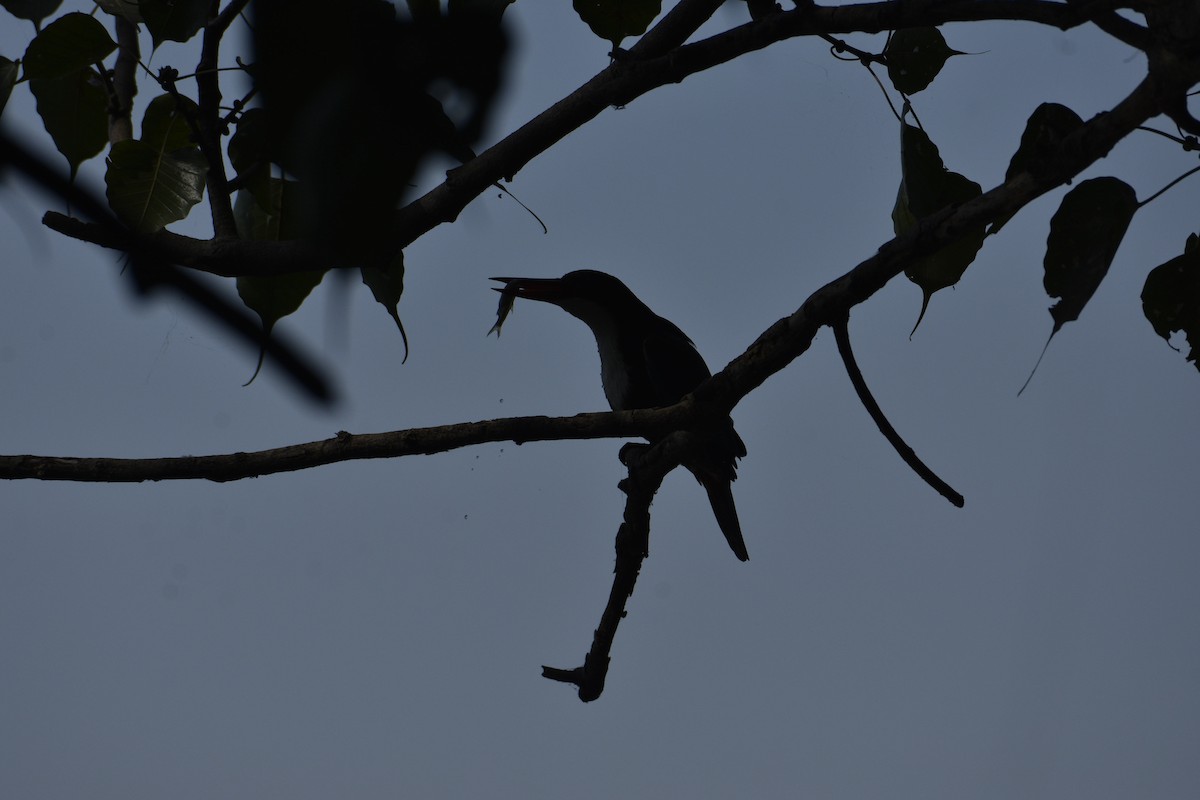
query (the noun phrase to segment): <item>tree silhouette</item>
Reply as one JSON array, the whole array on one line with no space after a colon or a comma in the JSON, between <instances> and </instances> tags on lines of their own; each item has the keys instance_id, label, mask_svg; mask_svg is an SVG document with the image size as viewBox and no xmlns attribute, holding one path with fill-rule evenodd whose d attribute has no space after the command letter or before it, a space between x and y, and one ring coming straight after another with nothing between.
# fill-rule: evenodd
<instances>
[{"instance_id":1,"label":"tree silhouette","mask_svg":"<svg viewBox=\"0 0 1200 800\"><path fill-rule=\"evenodd\" d=\"M502 19L510 0L409 1L401 14L383 0L353 0L330 12L327 4L265 0L227 2L144 0L139 4L103 3L107 18L70 11L50 20L59 3L3 3L13 14L33 22L35 33L20 61L0 60L0 100L27 83L47 134L68 164L66 175L9 132L0 137L0 157L8 170L66 200L69 211L46 211L42 224L59 234L124 253L139 292L164 289L189 299L290 375L299 391L327 401L336 394L313 355L301 353L274 332L276 322L297 310L326 275L356 272L408 344L398 306L404 290L405 248L439 226L450 224L483 192L511 181L528 163L607 110L787 39L820 37L834 58L858 62L874 76L899 121L901 179L892 216L895 237L812 294L688 397L672 408L548 417L517 417L369 434L348 434L251 453L135 459L0 455L2 478L107 482L194 479L230 481L346 461L439 453L482 443L643 436L659 442L648 451L625 451L627 502L619 532L614 586L585 663L574 669L545 668L545 676L578 685L581 700L595 700L603 689L613 639L648 549L649 507L664 476L687 458L688 432L725 418L747 395L808 351L821 328L830 327L855 390L879 428L908 465L950 502L962 506L962 496L919 459L874 400L851 352L851 312L903 273L924 296L917 326L936 292L957 284L991 236L1034 199L1073 180L1157 116L1175 131L1152 130L1176 143L1188 165L1200 131L1187 99L1200 78L1200 9L1182 0L1136 3L1101 0L957 0L785 8L749 0L741 23L699 36L724 0L681 0L662 14L658 1L575 2L581 20L612 46L610 64L590 80L489 147L478 149L500 100L512 51ZM1019 145L1010 153L1005 181L988 189L949 168L919 117L920 96L959 56L939 28L953 22L983 23L1014 19L1064 30L1088 24L1146 55L1145 77L1129 93L1113 90L1110 108L1086 120L1065 105L1047 102L1032 111ZM1078 316L1104 278L1131 221L1160 193L1141 199L1119 176L1105 176L1074 184L1050 219L1044 285L1053 305L1051 337ZM1180 231L1181 255L1148 272L1141 301L1153 331L1162 337L1186 335L1194 365L1200 334L1200 269L1193 231ZM197 42L200 56L189 75L170 65L151 70L141 59L139 25L155 47L164 41ZM76 169L106 149L106 201L75 185ZM447 155L459 162L434 189L414 198L408 186L422 167ZM214 235L202 240L166 228L207 207ZM245 17L253 47L233 61L221 51L227 35ZM234 280L241 307L194 279L197 272ZM877 53L854 44L854 34L891 33ZM1199 169L1181 165L1179 180Z\"/></svg>"}]
</instances>

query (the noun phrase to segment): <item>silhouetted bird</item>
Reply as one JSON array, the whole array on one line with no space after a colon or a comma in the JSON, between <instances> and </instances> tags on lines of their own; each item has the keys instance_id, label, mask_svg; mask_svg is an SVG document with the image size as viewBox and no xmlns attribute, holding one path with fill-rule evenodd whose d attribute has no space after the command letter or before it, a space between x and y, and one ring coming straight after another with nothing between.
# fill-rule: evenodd
<instances>
[{"instance_id":1,"label":"silhouetted bird","mask_svg":"<svg viewBox=\"0 0 1200 800\"><path fill-rule=\"evenodd\" d=\"M596 339L601 361L601 377L606 398L614 411L671 406L709 377L711 373L690 339L674 324L654 313L617 278L595 270L578 270L556 279L513 278L492 278L507 284L502 291L510 298L519 297L555 304L588 325ZM746 455L746 447L727 417L726 423L704 432L700 453L683 463L706 490L718 524L735 555L742 561L749 560L730 485L736 477L736 459ZM494 329L498 330L507 309L502 301L500 320Z\"/></svg>"}]
</instances>

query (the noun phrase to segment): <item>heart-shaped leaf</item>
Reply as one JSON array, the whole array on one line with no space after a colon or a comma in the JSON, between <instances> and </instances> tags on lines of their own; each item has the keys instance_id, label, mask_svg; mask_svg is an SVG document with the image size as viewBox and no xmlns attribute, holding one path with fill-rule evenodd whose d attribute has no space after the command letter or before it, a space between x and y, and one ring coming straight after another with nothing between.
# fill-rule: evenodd
<instances>
[{"instance_id":1,"label":"heart-shaped leaf","mask_svg":"<svg viewBox=\"0 0 1200 800\"><path fill-rule=\"evenodd\" d=\"M207 23L211 4L210 0L140 0L140 11L156 49L164 41L187 42Z\"/></svg>"},{"instance_id":2,"label":"heart-shaped leaf","mask_svg":"<svg viewBox=\"0 0 1200 800\"><path fill-rule=\"evenodd\" d=\"M9 11L13 16L31 21L37 24L56 10L61 4L61 0L0 0L0 5Z\"/></svg>"},{"instance_id":3,"label":"heart-shaped leaf","mask_svg":"<svg viewBox=\"0 0 1200 800\"><path fill-rule=\"evenodd\" d=\"M115 50L116 45L102 24L95 18L83 13L69 13L51 23L30 42L22 61L25 77L30 80L47 80L61 78L98 63Z\"/></svg>"},{"instance_id":4,"label":"heart-shaped leaf","mask_svg":"<svg viewBox=\"0 0 1200 800\"><path fill-rule=\"evenodd\" d=\"M926 88L939 73L948 58L965 53L949 48L940 31L934 27L900 29L892 35L884 52L889 77L897 91L908 96Z\"/></svg>"},{"instance_id":5,"label":"heart-shaped leaf","mask_svg":"<svg viewBox=\"0 0 1200 800\"><path fill-rule=\"evenodd\" d=\"M98 75L91 68L83 68L64 76L30 81L30 89L35 98L38 114L60 153L67 158L72 174L82 162L98 154L108 141L108 96Z\"/></svg>"},{"instance_id":6,"label":"heart-shaped leaf","mask_svg":"<svg viewBox=\"0 0 1200 800\"><path fill-rule=\"evenodd\" d=\"M363 283L368 286L377 302L383 305L395 322L402 338L405 354L401 363L406 362L408 355L408 343L406 333L398 313L398 304L404 289L404 255L402 250L387 265L377 266L373 263L362 266L360 271Z\"/></svg>"},{"instance_id":7,"label":"heart-shaped leaf","mask_svg":"<svg viewBox=\"0 0 1200 800\"><path fill-rule=\"evenodd\" d=\"M902 178L892 216L895 233L902 234L913 228L919 220L948 206L978 197L982 193L980 185L959 174L946 169L937 147L921 129L902 122L901 151ZM913 331L919 326L933 293L958 282L968 266L972 263L984 240L984 225L978 225L932 254L915 259L905 271L906 276L921 288L923 295L921 310Z\"/></svg>"},{"instance_id":8,"label":"heart-shaped leaf","mask_svg":"<svg viewBox=\"0 0 1200 800\"><path fill-rule=\"evenodd\" d=\"M105 178L109 205L121 220L134 229L149 233L157 231L169 224L185 218L191 209L202 199L208 165L197 147L187 147L168 151L145 141L126 140L114 143L110 151Z\"/></svg>"},{"instance_id":9,"label":"heart-shaped leaf","mask_svg":"<svg viewBox=\"0 0 1200 800\"><path fill-rule=\"evenodd\" d=\"M652 22L661 12L661 0L574 0L573 5L575 11L597 36L610 42L616 48L625 37L642 35Z\"/></svg>"}]
</instances>

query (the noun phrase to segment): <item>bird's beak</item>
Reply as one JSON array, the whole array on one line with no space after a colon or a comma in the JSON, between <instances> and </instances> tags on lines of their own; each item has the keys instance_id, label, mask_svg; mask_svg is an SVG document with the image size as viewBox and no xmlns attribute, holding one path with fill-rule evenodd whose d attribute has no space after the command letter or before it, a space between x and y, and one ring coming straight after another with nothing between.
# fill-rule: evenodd
<instances>
[{"instance_id":1,"label":"bird's beak","mask_svg":"<svg viewBox=\"0 0 1200 800\"><path fill-rule=\"evenodd\" d=\"M505 287L491 287L496 291L512 296L553 303L558 303L564 296L564 292L561 279L555 278L548 278L492 277L491 280L503 282Z\"/></svg>"}]
</instances>

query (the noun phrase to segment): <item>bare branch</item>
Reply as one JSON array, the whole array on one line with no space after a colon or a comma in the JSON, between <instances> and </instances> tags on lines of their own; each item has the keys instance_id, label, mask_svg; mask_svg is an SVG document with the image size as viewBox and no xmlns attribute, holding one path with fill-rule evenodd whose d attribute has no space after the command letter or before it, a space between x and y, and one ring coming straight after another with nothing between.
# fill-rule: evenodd
<instances>
[{"instance_id":1,"label":"bare branch","mask_svg":"<svg viewBox=\"0 0 1200 800\"><path fill-rule=\"evenodd\" d=\"M647 558L650 527L650 506L666 475L682 463L697 445L696 439L684 431L677 431L653 445L630 444L622 448L621 458L628 468L630 476L619 485L627 496L623 522L619 527L615 543L616 558L612 588L600 622L593 635L593 641L582 666L570 669L543 666L543 678L577 685L579 699L586 703L598 698L603 690L610 658L611 647L621 620L626 616L625 607L634 590L642 562Z\"/></svg>"},{"instance_id":2,"label":"bare branch","mask_svg":"<svg viewBox=\"0 0 1200 800\"><path fill-rule=\"evenodd\" d=\"M136 72L140 57L140 50L136 25L118 14L114 19L114 23L117 36L118 52L113 71L112 84L112 106L109 113L109 142L113 143L133 138L132 112L133 100L137 93Z\"/></svg>"},{"instance_id":3,"label":"bare branch","mask_svg":"<svg viewBox=\"0 0 1200 800\"><path fill-rule=\"evenodd\" d=\"M304 469L346 461L433 454L490 442L514 441L518 444L534 441L636 436L679 428L683 419L681 408L579 414L572 417L518 417L371 434L340 433L329 439L247 453L138 459L55 457L28 455L0 456L0 479L29 479L95 482L132 482L206 479L217 483Z\"/></svg>"},{"instance_id":4,"label":"bare branch","mask_svg":"<svg viewBox=\"0 0 1200 800\"><path fill-rule=\"evenodd\" d=\"M858 397L883 435L905 462L928 484L955 506L960 508L964 506L964 498L922 462L912 449L903 439L887 419L868 387L858 366L851 347L848 331L848 316L832 324L839 353Z\"/></svg>"},{"instance_id":5,"label":"bare branch","mask_svg":"<svg viewBox=\"0 0 1200 800\"><path fill-rule=\"evenodd\" d=\"M219 52L221 40L235 14L222 17L219 11L219 0L213 0L210 24L204 30L202 37L201 55L196 68L199 115L199 146L208 164L207 180L209 201L215 238L237 238L237 234L221 143L223 132L219 67ZM238 4L233 3L224 10L228 12Z\"/></svg>"}]
</instances>

